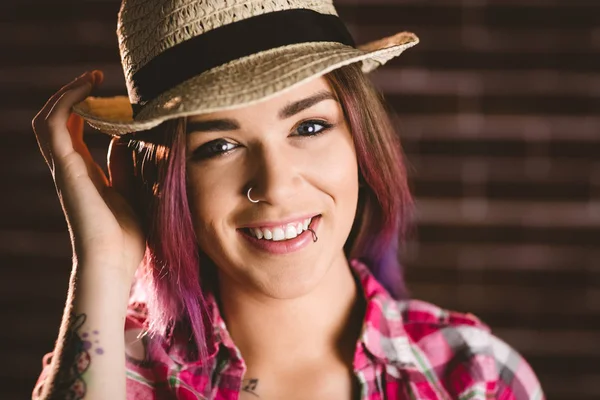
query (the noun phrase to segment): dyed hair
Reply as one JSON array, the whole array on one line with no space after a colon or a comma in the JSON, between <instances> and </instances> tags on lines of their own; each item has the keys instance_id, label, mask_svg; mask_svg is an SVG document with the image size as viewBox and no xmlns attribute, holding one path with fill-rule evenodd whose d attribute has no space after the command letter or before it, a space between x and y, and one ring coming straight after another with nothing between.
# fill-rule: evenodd
<instances>
[{"instance_id":1,"label":"dyed hair","mask_svg":"<svg viewBox=\"0 0 600 400\"><path fill-rule=\"evenodd\" d=\"M203 293L207 260L198 247L186 190L186 141L185 118L165 122L152 130L135 134L129 141L129 146L134 149L135 201L141 213L143 227L147 235L147 250L142 264L138 270L138 284L144 287L148 311L148 333L167 339L175 323L186 321L195 338L200 358L206 357L205 330L209 325ZM357 213L349 236L344 246L344 252L349 259L359 259L369 267L377 280L396 298L406 297L406 291L398 258L398 246L403 240L411 219L412 201L409 191L400 142L391 122L382 97L356 63L332 71L325 76L340 100L347 123L352 133L359 167L359 196Z\"/></svg>"}]
</instances>

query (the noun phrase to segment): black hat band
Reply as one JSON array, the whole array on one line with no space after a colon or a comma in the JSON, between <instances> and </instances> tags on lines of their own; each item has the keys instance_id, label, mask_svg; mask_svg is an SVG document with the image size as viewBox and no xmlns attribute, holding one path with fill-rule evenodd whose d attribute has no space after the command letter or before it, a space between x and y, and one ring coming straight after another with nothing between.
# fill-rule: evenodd
<instances>
[{"instance_id":1,"label":"black hat band","mask_svg":"<svg viewBox=\"0 0 600 400\"><path fill-rule=\"evenodd\" d=\"M337 42L354 47L354 41L344 24L337 16L324 14L305 9L294 9L267 13L216 28L171 47L152 59L132 76L130 92L136 104L132 104L135 115L143 105L167 90L195 76L225 63L263 51L287 45L311 42Z\"/></svg>"}]
</instances>

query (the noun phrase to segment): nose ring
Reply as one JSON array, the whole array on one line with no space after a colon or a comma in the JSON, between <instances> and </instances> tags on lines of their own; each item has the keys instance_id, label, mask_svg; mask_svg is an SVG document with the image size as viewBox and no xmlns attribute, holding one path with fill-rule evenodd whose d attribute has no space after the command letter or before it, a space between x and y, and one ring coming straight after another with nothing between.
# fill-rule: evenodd
<instances>
[{"instance_id":1,"label":"nose ring","mask_svg":"<svg viewBox=\"0 0 600 400\"><path fill-rule=\"evenodd\" d=\"M261 200L253 200L250 195L250 193L252 189L252 188L251 186L248 190L247 195L248 200L252 203L257 203Z\"/></svg>"}]
</instances>

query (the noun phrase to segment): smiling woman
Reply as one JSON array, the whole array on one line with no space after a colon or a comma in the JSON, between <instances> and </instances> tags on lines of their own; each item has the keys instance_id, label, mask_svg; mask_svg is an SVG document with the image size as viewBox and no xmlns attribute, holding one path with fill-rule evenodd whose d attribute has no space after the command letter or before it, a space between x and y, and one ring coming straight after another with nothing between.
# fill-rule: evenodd
<instances>
[{"instance_id":1,"label":"smiling woman","mask_svg":"<svg viewBox=\"0 0 600 400\"><path fill-rule=\"evenodd\" d=\"M146 209L142 214L154 216L145 223L150 226L149 247L155 255L148 260L169 259L165 264L188 266L186 283L198 282L196 257L183 261L182 254L192 254L199 242L201 283L221 271L219 282L230 294L236 286L274 298L295 298L310 292L327 276L338 284L326 290L327 296L335 295L336 290L345 289L339 282L350 278L347 259L360 259L369 264L380 281L398 298L404 291L397 259L395 242L407 225L411 203L398 141L376 92L356 64L339 69L270 100L252 106L221 112L193 116L170 122L151 131L140 133L129 145L143 151L137 155L136 173L142 183L138 195ZM154 286L153 293L163 293L168 303L150 302L150 316L156 333L163 334L169 325L181 317L180 313L191 306L177 305L178 313L167 313L169 303L185 297L180 283L160 278L163 271L150 263L145 264L149 278L154 270L155 276L142 286ZM283 240L287 229L301 222L304 234ZM156 196L156 186L172 187L174 196ZM247 190L251 188L257 203L250 203ZM190 252L182 252L182 243L190 243ZM396 177L388 185L383 179L384 175ZM196 338L204 338L203 329L198 327ZM192 298L203 296L199 286ZM184 164L186 170L176 169L171 166ZM202 339L197 346L202 349L206 342ZM182 226L182 221L191 221L187 226ZM309 225L318 239L307 229Z\"/></svg>"},{"instance_id":2,"label":"smiling woman","mask_svg":"<svg viewBox=\"0 0 600 400\"><path fill-rule=\"evenodd\" d=\"M228 1L208 3L191 1L171 2L124 1L119 18L119 36L129 98L99 99L86 96L103 79L100 72L86 74L54 95L33 122L41 150L52 170L72 236L75 262L65 315L54 353L47 358L33 398L198 399L352 399L544 398L536 378L526 362L474 316L448 311L407 297L396 250L409 226L412 206L400 146L381 97L364 74L418 42L414 35L405 32L357 48L328 1ZM112 136L108 179L93 161L82 138L83 119Z\"/></svg>"}]
</instances>

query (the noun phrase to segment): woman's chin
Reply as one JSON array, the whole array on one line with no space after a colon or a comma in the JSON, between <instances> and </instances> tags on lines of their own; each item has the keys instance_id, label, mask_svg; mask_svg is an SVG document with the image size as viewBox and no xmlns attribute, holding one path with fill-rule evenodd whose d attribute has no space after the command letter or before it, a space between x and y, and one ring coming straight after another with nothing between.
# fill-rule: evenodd
<instances>
[{"instance_id":1,"label":"woman's chin","mask_svg":"<svg viewBox=\"0 0 600 400\"><path fill-rule=\"evenodd\" d=\"M326 263L318 262L315 257L307 257L301 261L294 257L289 257L295 259L285 260L260 260L247 262L242 268L238 267L228 273L238 285L242 286L247 293L250 289L256 295L263 297L278 299L291 299L301 297L313 291L322 281L327 272Z\"/></svg>"},{"instance_id":2,"label":"woman's chin","mask_svg":"<svg viewBox=\"0 0 600 400\"><path fill-rule=\"evenodd\" d=\"M265 295L272 298L281 299L291 299L304 296L314 290L322 280L326 272L323 268L319 268L318 264L310 263L293 263L290 265L283 265L275 268L261 269L260 274L260 280L257 284L257 288Z\"/></svg>"}]
</instances>

